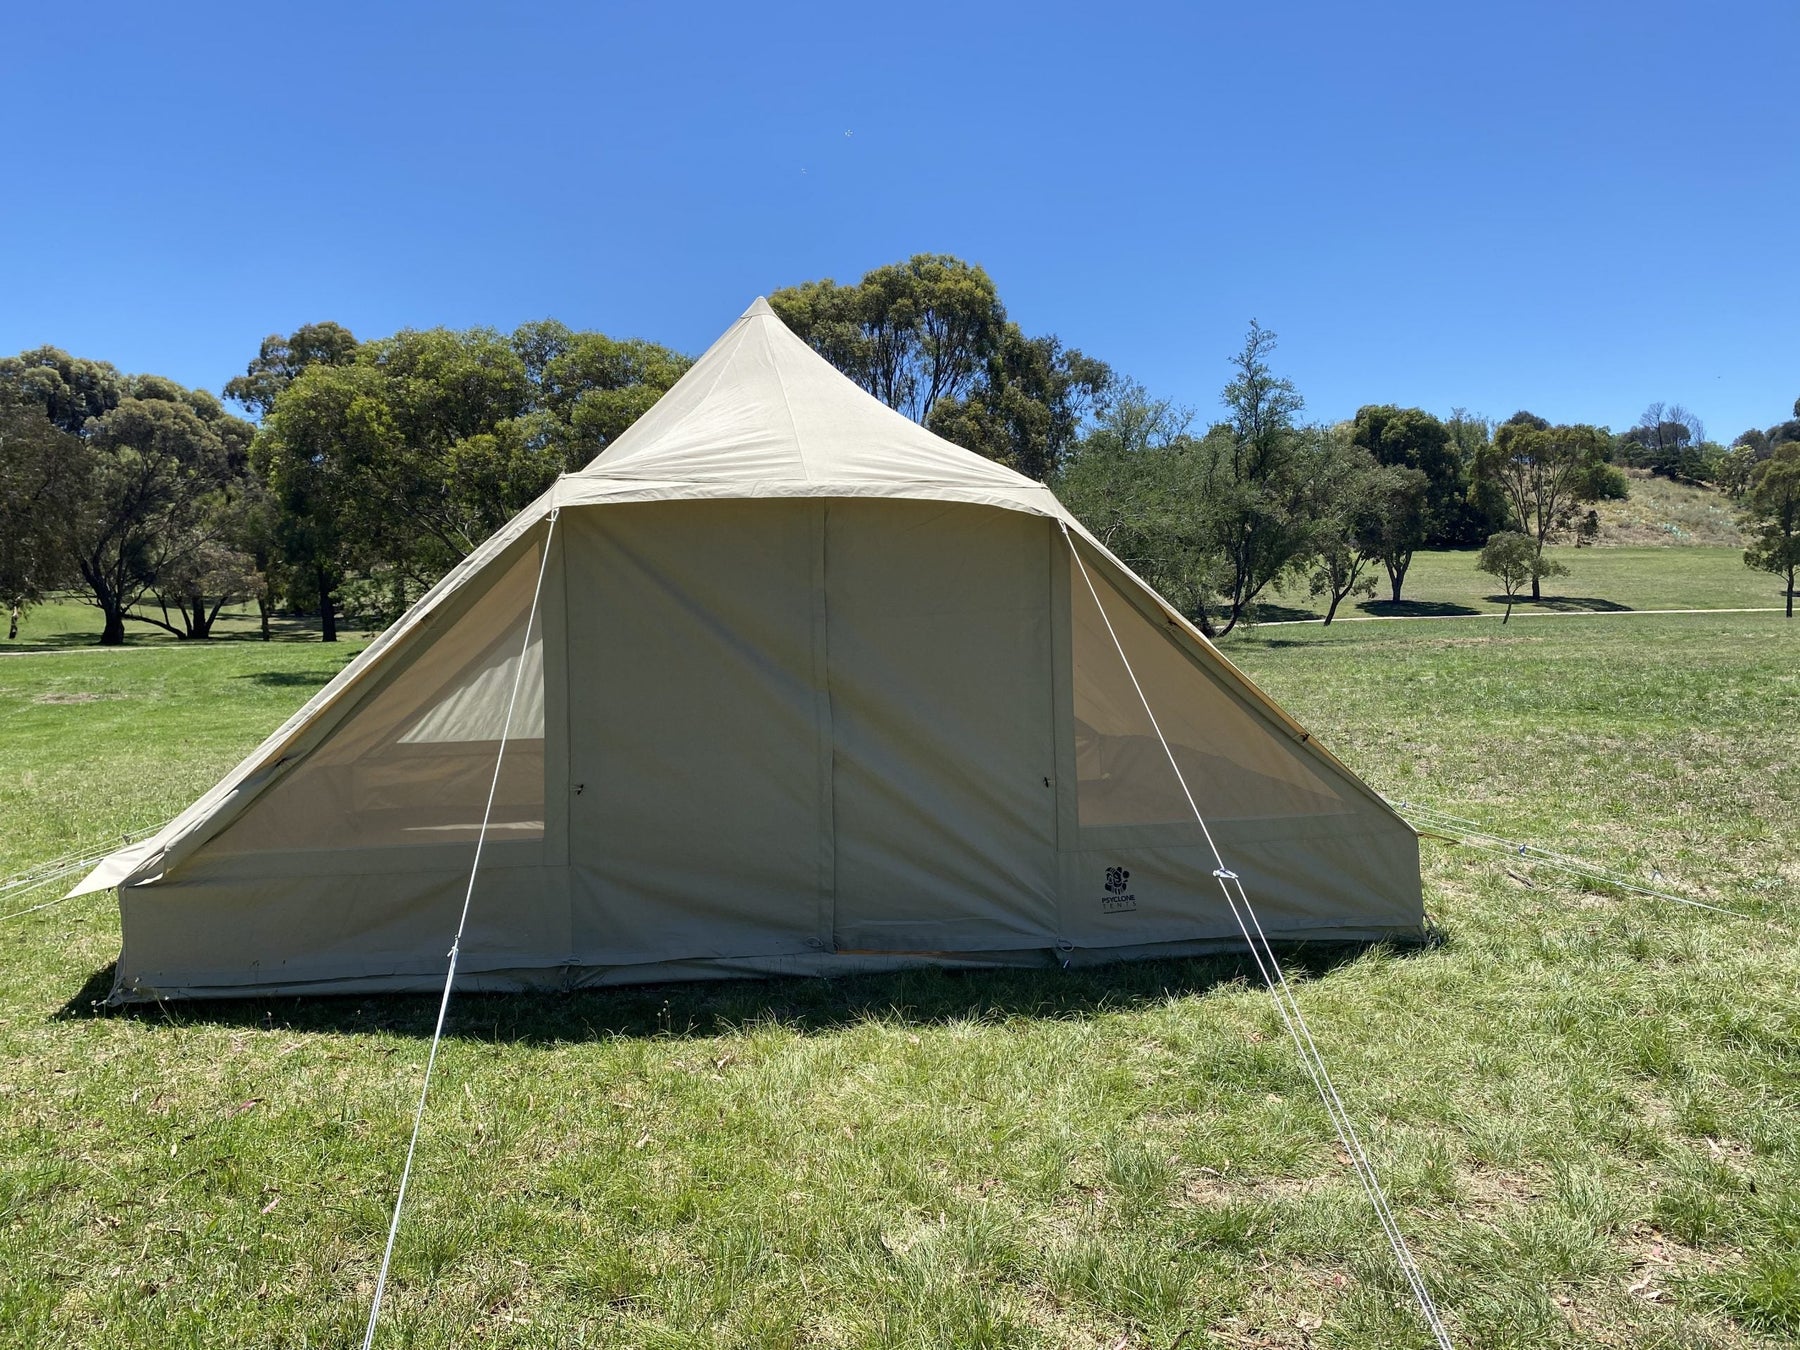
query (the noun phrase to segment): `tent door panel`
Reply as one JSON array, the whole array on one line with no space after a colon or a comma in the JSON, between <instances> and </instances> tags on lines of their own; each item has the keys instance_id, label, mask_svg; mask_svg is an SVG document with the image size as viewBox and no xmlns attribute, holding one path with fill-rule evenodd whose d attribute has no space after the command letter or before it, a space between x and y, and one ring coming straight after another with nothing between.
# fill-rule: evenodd
<instances>
[{"instance_id":1,"label":"tent door panel","mask_svg":"<svg viewBox=\"0 0 1800 1350\"><path fill-rule=\"evenodd\" d=\"M972 506L924 502L830 502L826 518L826 599L835 851L835 944L840 951L981 951L1053 946L1056 940L1056 761L1051 688L1051 626L1045 598L1050 524L1041 518Z\"/></svg>"},{"instance_id":2,"label":"tent door panel","mask_svg":"<svg viewBox=\"0 0 1800 1350\"><path fill-rule=\"evenodd\" d=\"M813 603L819 563L815 504L805 502L676 502L566 512L570 640L567 692L571 747L568 803L573 965L808 952L821 946L819 827L823 799Z\"/></svg>"}]
</instances>

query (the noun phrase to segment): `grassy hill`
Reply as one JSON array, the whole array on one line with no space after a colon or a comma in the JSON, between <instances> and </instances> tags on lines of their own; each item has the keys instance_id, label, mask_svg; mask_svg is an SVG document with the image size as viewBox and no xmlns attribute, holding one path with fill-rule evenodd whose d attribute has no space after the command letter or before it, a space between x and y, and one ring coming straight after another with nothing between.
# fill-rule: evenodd
<instances>
[{"instance_id":1,"label":"grassy hill","mask_svg":"<svg viewBox=\"0 0 1800 1350\"><path fill-rule=\"evenodd\" d=\"M1228 958L1056 975L990 974L668 987L557 998L458 998L436 1081L381 1342L394 1345L1400 1347L1427 1343L1352 1175L1249 964ZM1291 959L1303 1004L1460 1346L1778 1346L1800 1335L1800 628L1770 614L1265 627L1229 643L1229 654L1377 786L1748 913L1741 919L1634 898L1426 839L1427 904L1445 941L1417 952L1316 950ZM112 900L91 895L0 924L0 1344L23 1346L341 1346L359 1341L436 1003L429 999L269 1000L108 1015L92 1008L119 940ZM0 873L162 819L205 788L350 655L315 643L230 643L117 653L53 652L0 660ZM1649 600L1726 595L1702 548L1660 551L1584 551L1570 587ZM45 898L28 892L0 902L7 915ZM1442 560L1446 595L1469 559Z\"/></svg>"},{"instance_id":2,"label":"grassy hill","mask_svg":"<svg viewBox=\"0 0 1800 1350\"><path fill-rule=\"evenodd\" d=\"M1629 499L1599 503L1596 508L1602 523L1598 546L1717 546L1741 550L1744 544L1734 504L1717 491L1651 475L1647 470L1626 469L1630 490Z\"/></svg>"}]
</instances>

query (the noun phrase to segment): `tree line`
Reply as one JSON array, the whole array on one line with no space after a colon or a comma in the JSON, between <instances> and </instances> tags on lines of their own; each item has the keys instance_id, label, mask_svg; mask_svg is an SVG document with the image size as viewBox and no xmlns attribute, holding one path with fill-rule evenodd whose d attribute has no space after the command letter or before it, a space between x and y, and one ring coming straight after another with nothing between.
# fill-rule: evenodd
<instances>
[{"instance_id":1,"label":"tree line","mask_svg":"<svg viewBox=\"0 0 1800 1350\"><path fill-rule=\"evenodd\" d=\"M0 594L13 616L51 591L78 587L103 614L103 644L121 643L130 621L204 639L227 604L255 601L267 637L274 612L318 614L325 641L335 640L341 615L389 620L557 477L591 462L687 370L691 359L656 343L577 331L548 320L514 330L410 330L368 341L329 321L268 338L222 394L249 416L233 416L213 394L45 347L0 360ZM1749 562L1792 577L1800 548L1800 416L1718 447L1680 406L1655 404L1627 431L1553 423L1523 410L1497 424L1459 408L1443 419L1417 408L1369 404L1344 423L1308 422L1300 392L1274 368L1275 334L1252 322L1208 423L1052 335L1029 335L1010 319L987 272L952 256L920 255L844 284L819 279L772 293L771 305L794 332L868 392L944 437L1050 485L1090 529L1214 637L1232 631L1274 587L1303 580L1333 619L1344 601L1382 588L1397 603L1419 548L1484 547L1505 563L1508 593L1558 571L1545 547L1598 533L1597 500L1626 495L1625 465L1717 486L1741 501L1754 525Z\"/></svg>"}]
</instances>

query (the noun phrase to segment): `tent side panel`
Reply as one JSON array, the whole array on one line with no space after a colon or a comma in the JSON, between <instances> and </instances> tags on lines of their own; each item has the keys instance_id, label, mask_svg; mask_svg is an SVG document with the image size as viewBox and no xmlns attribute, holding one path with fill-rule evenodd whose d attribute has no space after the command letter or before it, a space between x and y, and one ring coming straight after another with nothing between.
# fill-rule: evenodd
<instances>
[{"instance_id":1,"label":"tent side panel","mask_svg":"<svg viewBox=\"0 0 1800 1350\"><path fill-rule=\"evenodd\" d=\"M440 987L468 876L468 847L450 846L399 866L371 855L362 869L283 876L232 857L198 861L177 880L123 888L120 895L123 942L116 990L124 998L261 992L285 984L315 985L380 976L397 981L387 987ZM463 968L471 973L492 968L557 967L567 930L563 910L544 898L558 893L560 877L518 855L536 853L535 845L491 844L478 879L464 946Z\"/></svg>"},{"instance_id":2,"label":"tent side panel","mask_svg":"<svg viewBox=\"0 0 1800 1350\"><path fill-rule=\"evenodd\" d=\"M1064 938L1078 948L1127 947L1226 936L1238 930L1212 873L1217 864L1194 809L1202 813L1227 867L1239 873L1269 935L1331 930L1417 934L1423 922L1417 837L1360 786L1311 753L1240 691L1229 673L1214 668L1119 590L1090 562L1085 575L1066 550L1071 678L1067 716L1074 745L1072 782L1065 787L1062 838Z\"/></svg>"}]
</instances>

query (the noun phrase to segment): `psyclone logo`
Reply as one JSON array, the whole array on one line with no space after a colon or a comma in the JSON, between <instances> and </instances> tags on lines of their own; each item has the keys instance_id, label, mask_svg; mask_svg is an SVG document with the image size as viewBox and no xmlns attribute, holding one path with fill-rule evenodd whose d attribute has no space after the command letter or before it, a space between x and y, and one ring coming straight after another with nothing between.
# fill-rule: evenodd
<instances>
[{"instance_id":1,"label":"psyclone logo","mask_svg":"<svg viewBox=\"0 0 1800 1350\"><path fill-rule=\"evenodd\" d=\"M1135 895L1127 893L1130 875L1129 870L1119 865L1106 868L1105 879L1105 889L1107 893L1100 901L1103 912L1111 913L1135 911L1136 906Z\"/></svg>"}]
</instances>

